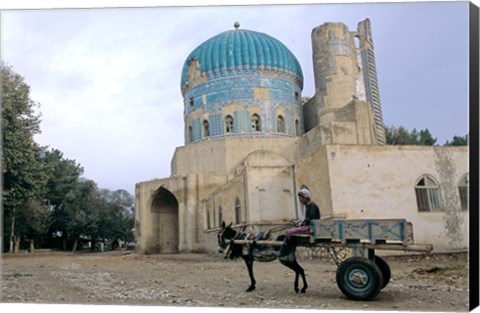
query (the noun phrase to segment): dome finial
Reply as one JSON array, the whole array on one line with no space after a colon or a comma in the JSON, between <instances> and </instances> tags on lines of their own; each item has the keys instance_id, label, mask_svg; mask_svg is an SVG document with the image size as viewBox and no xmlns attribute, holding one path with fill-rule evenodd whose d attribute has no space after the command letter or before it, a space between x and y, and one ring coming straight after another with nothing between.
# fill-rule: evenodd
<instances>
[{"instance_id":1,"label":"dome finial","mask_svg":"<svg viewBox=\"0 0 480 313\"><path fill-rule=\"evenodd\" d=\"M240 26L240 23L238 21L234 23L235 30L236 29L237 29L237 31Z\"/></svg>"}]
</instances>

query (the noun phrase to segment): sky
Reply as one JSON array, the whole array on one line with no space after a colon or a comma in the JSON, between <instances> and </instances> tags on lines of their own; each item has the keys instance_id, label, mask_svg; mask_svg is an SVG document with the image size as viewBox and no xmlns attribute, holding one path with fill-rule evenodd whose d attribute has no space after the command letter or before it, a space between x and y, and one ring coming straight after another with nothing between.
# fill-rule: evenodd
<instances>
[{"instance_id":1,"label":"sky","mask_svg":"<svg viewBox=\"0 0 480 313\"><path fill-rule=\"evenodd\" d=\"M464 136L468 131L469 31L468 2L326 3L277 5L225 6L214 5L181 7L155 6L134 7L133 0L129 5L103 8L89 7L80 9L44 8L37 3L36 10L19 4L14 8L1 5L1 59L23 77L31 89L30 98L39 104L42 133L34 138L40 145L61 150L66 158L76 160L84 169L84 177L95 181L100 188L121 189L134 193L136 183L171 176L170 165L176 147L184 146L183 101L180 89L181 70L188 54L203 42L221 32L232 29L237 20L241 28L266 33L278 39L292 51L302 65L305 81L302 96L314 96L311 35L312 29L326 22L343 22L352 31L356 30L358 22L368 17L371 21L384 124L388 126L403 126L410 130L428 128L441 146L455 135Z\"/></svg>"}]
</instances>

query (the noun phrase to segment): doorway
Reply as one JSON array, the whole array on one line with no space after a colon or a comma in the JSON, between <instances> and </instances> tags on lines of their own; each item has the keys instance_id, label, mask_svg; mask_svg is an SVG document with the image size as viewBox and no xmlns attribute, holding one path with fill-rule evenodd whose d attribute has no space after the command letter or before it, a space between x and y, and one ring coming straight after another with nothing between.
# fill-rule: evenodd
<instances>
[{"instance_id":1,"label":"doorway","mask_svg":"<svg viewBox=\"0 0 480 313\"><path fill-rule=\"evenodd\" d=\"M179 206L176 197L167 189L163 187L159 187L153 194L152 206L151 208L153 213L157 216L158 230L158 253L178 253L179 239Z\"/></svg>"}]
</instances>

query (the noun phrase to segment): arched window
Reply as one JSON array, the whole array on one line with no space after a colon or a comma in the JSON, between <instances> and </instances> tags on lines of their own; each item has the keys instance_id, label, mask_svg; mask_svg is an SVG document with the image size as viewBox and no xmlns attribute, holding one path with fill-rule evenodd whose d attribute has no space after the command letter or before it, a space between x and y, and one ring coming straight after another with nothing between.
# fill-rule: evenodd
<instances>
[{"instance_id":1,"label":"arched window","mask_svg":"<svg viewBox=\"0 0 480 313\"><path fill-rule=\"evenodd\" d=\"M218 218L219 224L220 226L223 221L223 210L221 206L219 207Z\"/></svg>"},{"instance_id":2,"label":"arched window","mask_svg":"<svg viewBox=\"0 0 480 313\"><path fill-rule=\"evenodd\" d=\"M254 113L251 117L252 127L252 131L259 131L261 130L260 119L259 115L255 114Z\"/></svg>"},{"instance_id":3,"label":"arched window","mask_svg":"<svg viewBox=\"0 0 480 313\"><path fill-rule=\"evenodd\" d=\"M295 123L296 136L301 136L300 125L298 118L297 120L296 118Z\"/></svg>"},{"instance_id":4,"label":"arched window","mask_svg":"<svg viewBox=\"0 0 480 313\"><path fill-rule=\"evenodd\" d=\"M217 226L216 225L216 221L215 220L216 216L216 212L215 207L213 209L212 220L213 218L212 223L213 227ZM220 223L219 224L220 226Z\"/></svg>"},{"instance_id":5,"label":"arched window","mask_svg":"<svg viewBox=\"0 0 480 313\"><path fill-rule=\"evenodd\" d=\"M235 204L235 224L239 224L241 221L241 203L239 199L237 198L236 197Z\"/></svg>"},{"instance_id":6,"label":"arched window","mask_svg":"<svg viewBox=\"0 0 480 313\"><path fill-rule=\"evenodd\" d=\"M418 211L420 212L441 211L441 206L439 188L438 184L429 176L422 176L418 181L415 187L416 198L417 202Z\"/></svg>"},{"instance_id":7,"label":"arched window","mask_svg":"<svg viewBox=\"0 0 480 313\"><path fill-rule=\"evenodd\" d=\"M211 227L210 215L210 211L208 208L206 211L207 228L208 229L212 228Z\"/></svg>"},{"instance_id":8,"label":"arched window","mask_svg":"<svg viewBox=\"0 0 480 313\"><path fill-rule=\"evenodd\" d=\"M358 36L354 36L354 42L355 48L358 48L356 49L360 48L360 40Z\"/></svg>"},{"instance_id":9,"label":"arched window","mask_svg":"<svg viewBox=\"0 0 480 313\"><path fill-rule=\"evenodd\" d=\"M203 131L204 137L208 137L209 135L209 122L206 120L204 120L203 123Z\"/></svg>"},{"instance_id":10,"label":"arched window","mask_svg":"<svg viewBox=\"0 0 480 313\"><path fill-rule=\"evenodd\" d=\"M194 97L190 97L189 99L190 107L193 107L194 105Z\"/></svg>"},{"instance_id":11,"label":"arched window","mask_svg":"<svg viewBox=\"0 0 480 313\"><path fill-rule=\"evenodd\" d=\"M286 131L284 118L280 115L278 116L277 117L277 132L285 133Z\"/></svg>"},{"instance_id":12,"label":"arched window","mask_svg":"<svg viewBox=\"0 0 480 313\"><path fill-rule=\"evenodd\" d=\"M233 133L233 117L229 115L227 115L225 119L225 132L228 133Z\"/></svg>"},{"instance_id":13,"label":"arched window","mask_svg":"<svg viewBox=\"0 0 480 313\"><path fill-rule=\"evenodd\" d=\"M468 174L465 174L461 179L458 185L458 189L460 198L461 207L462 211L468 211L469 207L469 179Z\"/></svg>"},{"instance_id":14,"label":"arched window","mask_svg":"<svg viewBox=\"0 0 480 313\"><path fill-rule=\"evenodd\" d=\"M192 141L193 135L193 131L192 126L189 126L188 129L188 134L187 143L191 143Z\"/></svg>"}]
</instances>

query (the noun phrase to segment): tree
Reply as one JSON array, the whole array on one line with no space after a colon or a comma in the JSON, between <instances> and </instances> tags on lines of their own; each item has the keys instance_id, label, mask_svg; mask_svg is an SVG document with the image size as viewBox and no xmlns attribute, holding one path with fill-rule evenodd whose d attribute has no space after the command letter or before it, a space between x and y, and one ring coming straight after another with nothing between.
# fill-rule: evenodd
<instances>
[{"instance_id":1,"label":"tree","mask_svg":"<svg viewBox=\"0 0 480 313\"><path fill-rule=\"evenodd\" d=\"M389 126L391 127L385 127L386 143L390 145L407 145L412 144L412 139L410 134L408 130L402 126L401 126L397 128L393 126Z\"/></svg>"},{"instance_id":2,"label":"tree","mask_svg":"<svg viewBox=\"0 0 480 313\"><path fill-rule=\"evenodd\" d=\"M48 208L41 199L34 199L27 202L23 211L22 220L23 220L22 224L25 228L24 232L26 236L29 240L29 249L30 253L34 253L35 247L35 242L41 241L37 239L42 239L47 232L51 222L51 218Z\"/></svg>"},{"instance_id":3,"label":"tree","mask_svg":"<svg viewBox=\"0 0 480 313\"><path fill-rule=\"evenodd\" d=\"M427 129L423 130L419 131L421 132L416 137L416 144L419 145L431 146L435 145L435 144L437 140L436 138L433 138L429 130Z\"/></svg>"},{"instance_id":4,"label":"tree","mask_svg":"<svg viewBox=\"0 0 480 313\"><path fill-rule=\"evenodd\" d=\"M48 178L46 186L46 190L45 199L49 205L55 208L61 206L64 201L67 194L74 189L79 180L80 177L83 173L83 168L73 160L64 158L62 152L56 149L48 150L45 146L42 150L42 161Z\"/></svg>"},{"instance_id":5,"label":"tree","mask_svg":"<svg viewBox=\"0 0 480 313\"><path fill-rule=\"evenodd\" d=\"M24 235L17 223L17 219L21 219L28 201L39 199L46 182L46 177L38 158L40 149L33 139L34 135L40 133L40 116L35 113L35 108L39 105L30 99L30 89L22 77L14 72L11 68L1 63L2 108L2 169L3 179L2 194L4 213L4 232L9 241L9 252L17 252L21 236Z\"/></svg>"},{"instance_id":6,"label":"tree","mask_svg":"<svg viewBox=\"0 0 480 313\"><path fill-rule=\"evenodd\" d=\"M86 179L80 179L80 180L73 190L68 193L63 207L62 208L65 221L65 228L62 235L64 239L70 238L75 241L72 250L74 252L76 251L78 242L81 236L90 237L98 232L97 221L98 223L98 209L99 205L98 200L98 187L94 181Z\"/></svg>"},{"instance_id":7,"label":"tree","mask_svg":"<svg viewBox=\"0 0 480 313\"><path fill-rule=\"evenodd\" d=\"M99 214L98 227L99 231L98 234L99 238L108 239L112 240L115 244L119 240L128 241L132 240L133 235L134 219L133 209L134 197L124 190L117 190L113 192L107 189L103 189L100 193L102 204Z\"/></svg>"},{"instance_id":8,"label":"tree","mask_svg":"<svg viewBox=\"0 0 480 313\"><path fill-rule=\"evenodd\" d=\"M468 134L464 135L466 136L454 136L452 140L453 141L448 141L448 139L444 145L445 146L467 146L468 144Z\"/></svg>"},{"instance_id":9,"label":"tree","mask_svg":"<svg viewBox=\"0 0 480 313\"><path fill-rule=\"evenodd\" d=\"M392 126L388 127L385 127L386 143L389 145L422 145L431 146L435 145L437 139L432 137L431 133L428 129L420 130L419 133L415 128L410 133L405 127L401 126L397 127Z\"/></svg>"},{"instance_id":10,"label":"tree","mask_svg":"<svg viewBox=\"0 0 480 313\"><path fill-rule=\"evenodd\" d=\"M49 210L50 218L50 227L48 232L51 239L58 234L66 233L66 226L68 218L64 209L68 194L75 190L83 172L83 168L73 160L64 158L63 153L55 148L50 150L46 147L43 147L41 160L48 178L44 192L44 201ZM66 238L63 238L63 249L66 249Z\"/></svg>"}]
</instances>

